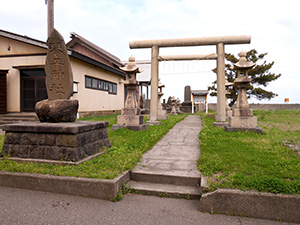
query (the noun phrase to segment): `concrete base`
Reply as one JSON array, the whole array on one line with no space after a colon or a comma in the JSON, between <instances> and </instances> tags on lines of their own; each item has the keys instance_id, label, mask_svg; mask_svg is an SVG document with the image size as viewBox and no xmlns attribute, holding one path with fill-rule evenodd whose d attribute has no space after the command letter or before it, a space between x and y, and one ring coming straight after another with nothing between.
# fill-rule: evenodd
<instances>
[{"instance_id":1,"label":"concrete base","mask_svg":"<svg viewBox=\"0 0 300 225\"><path fill-rule=\"evenodd\" d=\"M299 196L276 194L262 193L251 191L245 191L226 189L219 189L211 193L203 194L200 200L200 211L205 212L211 212L219 214L234 215L239 216L256 218L274 220L286 222L300 223L300 215L299 211L300 205L300 200Z\"/></svg>"},{"instance_id":2,"label":"concrete base","mask_svg":"<svg viewBox=\"0 0 300 225\"><path fill-rule=\"evenodd\" d=\"M226 122L214 122L213 125L217 127L224 127L229 124Z\"/></svg>"},{"instance_id":3,"label":"concrete base","mask_svg":"<svg viewBox=\"0 0 300 225\"><path fill-rule=\"evenodd\" d=\"M158 115L158 120L164 120L169 119L169 116L167 115Z\"/></svg>"},{"instance_id":4,"label":"concrete base","mask_svg":"<svg viewBox=\"0 0 300 225\"><path fill-rule=\"evenodd\" d=\"M116 125L112 125L112 130L122 129L121 128L132 130L135 131L142 131L147 129L148 128L148 124L144 124L132 126L128 125L120 125L114 124Z\"/></svg>"},{"instance_id":5,"label":"concrete base","mask_svg":"<svg viewBox=\"0 0 300 225\"><path fill-rule=\"evenodd\" d=\"M79 122L65 123L48 123L32 122L4 125L2 129L6 131L2 153L5 156L20 158L42 159L49 160L60 160L76 162L88 156L98 153L101 149L111 146L108 136L106 127L108 126L108 122L78 121Z\"/></svg>"},{"instance_id":6,"label":"concrete base","mask_svg":"<svg viewBox=\"0 0 300 225\"><path fill-rule=\"evenodd\" d=\"M178 115L178 113L176 112L171 112L170 115Z\"/></svg>"},{"instance_id":7,"label":"concrete base","mask_svg":"<svg viewBox=\"0 0 300 225\"><path fill-rule=\"evenodd\" d=\"M255 117L238 117L232 116L230 117L229 118L229 124L231 127L235 127L240 128L238 127L252 128L256 128L257 126L257 118Z\"/></svg>"},{"instance_id":8,"label":"concrete base","mask_svg":"<svg viewBox=\"0 0 300 225\"><path fill-rule=\"evenodd\" d=\"M245 131L251 131L261 134L263 133L263 129L260 127L249 128L243 127L232 127L228 125L223 127L225 128L225 131L230 132Z\"/></svg>"},{"instance_id":9,"label":"concrete base","mask_svg":"<svg viewBox=\"0 0 300 225\"><path fill-rule=\"evenodd\" d=\"M147 121L146 123L149 125L161 125L161 121Z\"/></svg>"}]
</instances>

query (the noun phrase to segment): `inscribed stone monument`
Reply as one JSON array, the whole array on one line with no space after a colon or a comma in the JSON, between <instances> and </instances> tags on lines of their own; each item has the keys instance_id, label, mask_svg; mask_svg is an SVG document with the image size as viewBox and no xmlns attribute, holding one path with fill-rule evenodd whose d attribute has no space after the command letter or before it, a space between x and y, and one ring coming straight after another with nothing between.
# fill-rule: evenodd
<instances>
[{"instance_id":1,"label":"inscribed stone monument","mask_svg":"<svg viewBox=\"0 0 300 225\"><path fill-rule=\"evenodd\" d=\"M57 30L53 29L47 42L48 48L45 66L46 78L46 86L48 97L49 99L38 102L35 107L36 114L41 122L73 122L76 120L76 116L78 109L79 105L77 100L69 100L73 91L73 77L68 55L64 40Z\"/></svg>"}]
</instances>

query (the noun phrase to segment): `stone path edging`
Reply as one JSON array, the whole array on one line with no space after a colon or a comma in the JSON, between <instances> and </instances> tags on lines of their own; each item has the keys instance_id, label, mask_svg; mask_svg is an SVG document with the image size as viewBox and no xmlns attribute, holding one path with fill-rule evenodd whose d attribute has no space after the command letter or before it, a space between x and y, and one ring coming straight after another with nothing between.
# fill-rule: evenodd
<instances>
[{"instance_id":1,"label":"stone path edging","mask_svg":"<svg viewBox=\"0 0 300 225\"><path fill-rule=\"evenodd\" d=\"M126 184L130 179L130 174L128 170L124 172L114 179L110 180L102 179L85 178L73 177L59 176L38 174L16 173L12 173L8 172L0 171L0 186L15 188L28 189L37 191L41 191L80 196L86 197L103 199L107 200L111 200L116 197L123 184Z\"/></svg>"},{"instance_id":2,"label":"stone path edging","mask_svg":"<svg viewBox=\"0 0 300 225\"><path fill-rule=\"evenodd\" d=\"M268 193L262 193L254 191L245 191L230 189L219 189L214 192L203 194L200 200L200 211L205 212L223 214L256 218L262 219L275 220L285 222L300 223L300 215L299 211L300 207L300 197L293 195L274 194Z\"/></svg>"}]
</instances>

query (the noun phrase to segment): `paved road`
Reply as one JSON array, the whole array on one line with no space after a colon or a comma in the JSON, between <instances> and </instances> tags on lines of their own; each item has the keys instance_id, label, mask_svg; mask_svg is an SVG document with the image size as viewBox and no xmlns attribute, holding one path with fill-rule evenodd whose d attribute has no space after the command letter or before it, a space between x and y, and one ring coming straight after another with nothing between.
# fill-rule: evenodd
<instances>
[{"instance_id":1,"label":"paved road","mask_svg":"<svg viewBox=\"0 0 300 225\"><path fill-rule=\"evenodd\" d=\"M150 224L170 224L174 225L179 224L228 225L271 225L276 224L286 225L289 223L279 223L275 221L270 221L255 219L236 217L221 215L213 215L206 213L202 213L198 211L198 201L193 200L162 198L153 196L131 195L125 196L123 200L118 202L113 202L102 200L50 193L10 188L0 187L0 225L23 224L78 224L82 225L89 224L129 224L133 225L137 224L141 224L145 225Z\"/></svg>"}]
</instances>

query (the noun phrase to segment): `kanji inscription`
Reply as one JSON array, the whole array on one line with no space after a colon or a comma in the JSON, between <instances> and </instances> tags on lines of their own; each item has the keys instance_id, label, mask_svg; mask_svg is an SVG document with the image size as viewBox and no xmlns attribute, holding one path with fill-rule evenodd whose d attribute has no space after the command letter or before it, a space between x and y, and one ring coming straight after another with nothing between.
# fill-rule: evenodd
<instances>
[{"instance_id":1,"label":"kanji inscription","mask_svg":"<svg viewBox=\"0 0 300 225\"><path fill-rule=\"evenodd\" d=\"M47 56L45 65L46 79L46 86L49 100L62 99L69 99L73 91L73 78L69 60L65 43L63 38L57 30L53 29L47 43L48 47Z\"/></svg>"}]
</instances>

